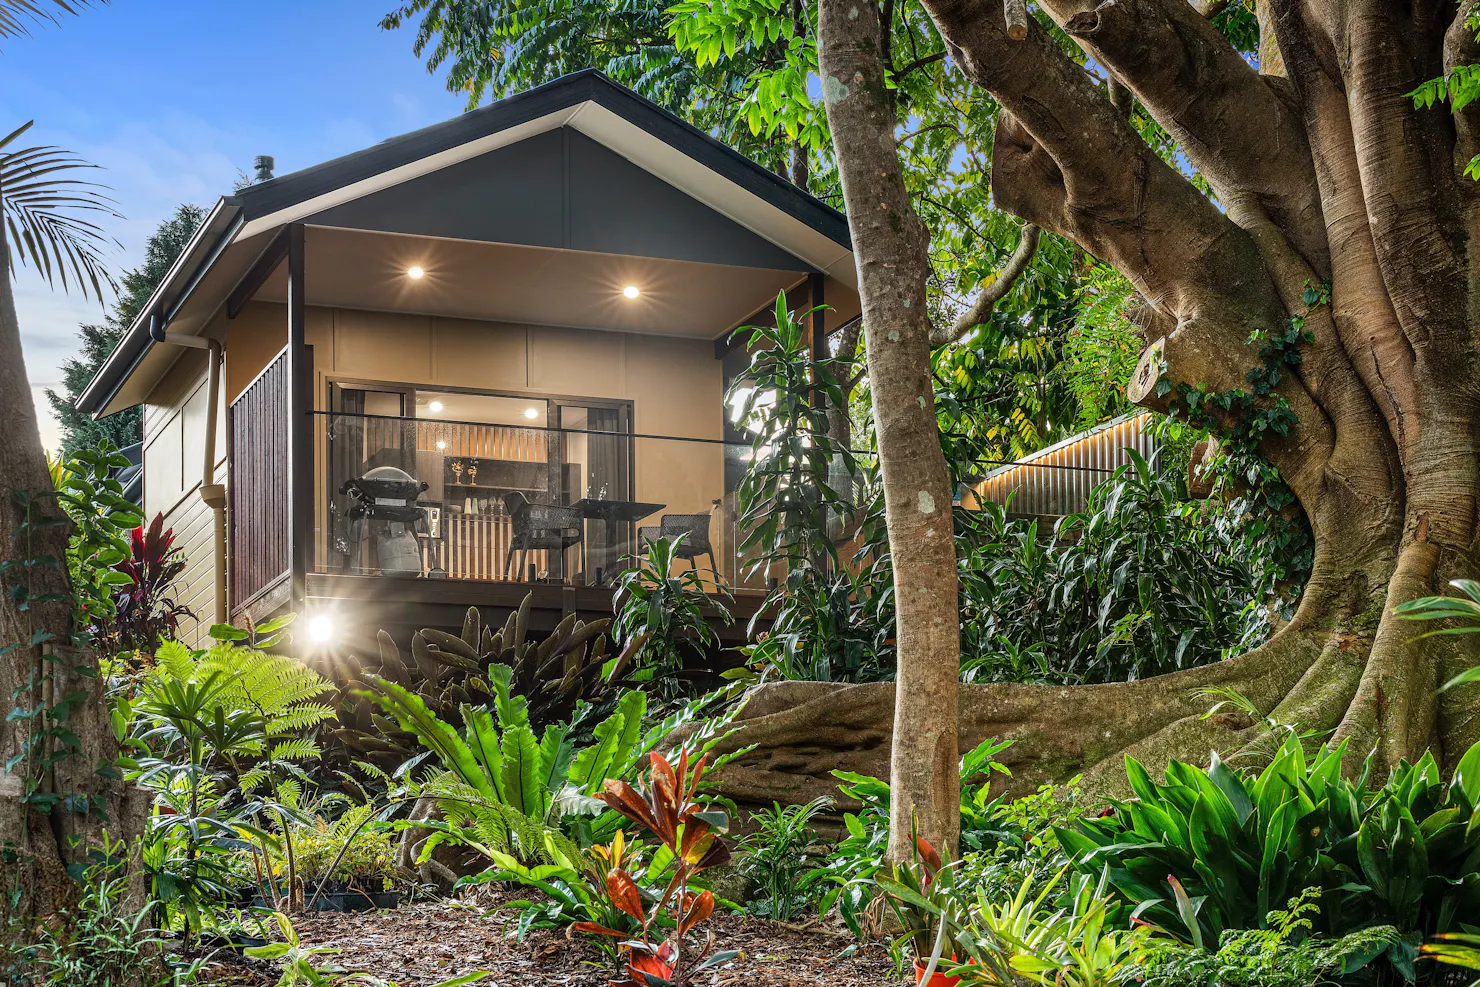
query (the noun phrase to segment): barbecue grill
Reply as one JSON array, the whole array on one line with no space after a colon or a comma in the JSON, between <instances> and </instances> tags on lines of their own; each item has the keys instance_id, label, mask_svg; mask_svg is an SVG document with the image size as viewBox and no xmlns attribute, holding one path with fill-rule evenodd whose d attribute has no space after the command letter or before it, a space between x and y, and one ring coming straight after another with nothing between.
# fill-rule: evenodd
<instances>
[{"instance_id":1,"label":"barbecue grill","mask_svg":"<svg viewBox=\"0 0 1480 987\"><path fill-rule=\"evenodd\" d=\"M417 503L419 495L429 487L397 467L381 466L371 470L362 476L345 481L339 492L352 498L345 515L349 523L349 564L354 570L361 567L361 556L366 534L373 541L379 571L383 574L422 574L423 565L417 533L429 533L425 508Z\"/></svg>"}]
</instances>

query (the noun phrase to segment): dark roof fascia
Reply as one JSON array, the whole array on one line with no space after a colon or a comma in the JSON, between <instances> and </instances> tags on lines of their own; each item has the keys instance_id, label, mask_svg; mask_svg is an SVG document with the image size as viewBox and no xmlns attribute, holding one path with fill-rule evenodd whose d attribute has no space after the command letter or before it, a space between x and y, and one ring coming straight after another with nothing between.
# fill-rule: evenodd
<instances>
[{"instance_id":1,"label":"dark roof fascia","mask_svg":"<svg viewBox=\"0 0 1480 987\"><path fill-rule=\"evenodd\" d=\"M218 201L149 298L102 366L76 402L80 412L96 416L102 409L107 407L153 345L150 329L150 318L156 315L168 320L235 236L243 222L235 197L224 197ZM210 249L204 253L201 248L209 243ZM176 288L182 279L187 279L182 287Z\"/></svg>"},{"instance_id":2,"label":"dark roof fascia","mask_svg":"<svg viewBox=\"0 0 1480 987\"><path fill-rule=\"evenodd\" d=\"M467 143L591 100L683 153L847 249L852 247L844 215L665 109L618 84L595 69L573 73L441 123L383 141L375 146L243 189L236 195L248 222Z\"/></svg>"}]
</instances>

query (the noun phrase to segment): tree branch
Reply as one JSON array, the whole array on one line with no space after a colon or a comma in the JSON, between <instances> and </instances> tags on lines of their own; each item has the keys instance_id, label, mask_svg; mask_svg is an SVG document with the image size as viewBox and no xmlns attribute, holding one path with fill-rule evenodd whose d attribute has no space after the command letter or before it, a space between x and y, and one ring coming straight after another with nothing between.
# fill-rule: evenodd
<instances>
[{"instance_id":1,"label":"tree branch","mask_svg":"<svg viewBox=\"0 0 1480 987\"><path fill-rule=\"evenodd\" d=\"M941 51L917 58L898 69L892 70L893 77L900 81L916 70L925 66L944 59L947 52Z\"/></svg>"},{"instance_id":2,"label":"tree branch","mask_svg":"<svg viewBox=\"0 0 1480 987\"><path fill-rule=\"evenodd\" d=\"M1196 169L1211 183L1233 220L1244 226L1243 213L1255 207L1267 214L1322 276L1329 274L1326 233L1300 109L1284 100L1276 84L1260 76L1203 15L1184 0L1107 0L1092 10L1076 12L1062 0L1047 0L1046 8L1089 55L1112 72L1116 80L1130 88L1148 112L1173 136Z\"/></svg>"},{"instance_id":3,"label":"tree branch","mask_svg":"<svg viewBox=\"0 0 1480 987\"><path fill-rule=\"evenodd\" d=\"M980 291L976 299L955 321L949 328L942 326L932 327L930 341L932 347L940 347L960 339L974 328L988 320L995 306L1008 292L1027 268L1038 247L1040 232L1038 227L1030 224L1024 227L1019 243L994 280Z\"/></svg>"}]
</instances>

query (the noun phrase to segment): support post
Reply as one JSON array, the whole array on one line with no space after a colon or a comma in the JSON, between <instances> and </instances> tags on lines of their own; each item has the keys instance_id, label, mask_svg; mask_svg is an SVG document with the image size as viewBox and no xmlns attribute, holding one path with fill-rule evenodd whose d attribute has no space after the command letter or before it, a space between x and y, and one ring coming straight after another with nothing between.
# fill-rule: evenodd
<instances>
[{"instance_id":1,"label":"support post","mask_svg":"<svg viewBox=\"0 0 1480 987\"><path fill-rule=\"evenodd\" d=\"M306 604L307 575L311 565L314 509L313 412L313 352L306 342L305 255L305 233L303 225L295 223L287 227L287 326L288 332L287 365L289 383L288 462L289 531L288 536L293 609L302 615Z\"/></svg>"},{"instance_id":2,"label":"support post","mask_svg":"<svg viewBox=\"0 0 1480 987\"><path fill-rule=\"evenodd\" d=\"M824 296L825 275L821 273L812 273L809 278L811 316L810 321L812 355L814 360L822 360L829 356L825 323L825 313L822 307L825 303Z\"/></svg>"}]
</instances>

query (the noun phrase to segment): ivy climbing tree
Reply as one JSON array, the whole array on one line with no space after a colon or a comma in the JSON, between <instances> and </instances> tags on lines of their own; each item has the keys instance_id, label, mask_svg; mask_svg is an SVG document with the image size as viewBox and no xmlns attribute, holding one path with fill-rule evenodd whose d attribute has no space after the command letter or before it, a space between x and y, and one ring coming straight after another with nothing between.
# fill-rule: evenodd
<instances>
[{"instance_id":1,"label":"ivy climbing tree","mask_svg":"<svg viewBox=\"0 0 1480 987\"><path fill-rule=\"evenodd\" d=\"M1020 788L1086 771L1091 784L1114 782L1126 752L1152 765L1245 746L1265 729L1258 717L1207 716L1209 688L1236 689L1264 716L1305 727L1388 769L1429 749L1450 765L1480 734L1476 692L1437 687L1480 659L1472 636L1422 637L1392 609L1476 572L1480 483L1480 262L1476 258L1480 188L1466 172L1480 150L1480 105L1467 100L1480 47L1464 6L1451 0L1419 7L1390 0L1261 0L1253 10L1175 0L1043 0L1031 13L1020 0L920 0L950 56L948 68L998 107L990 151L993 199L1025 221L1073 242L1129 279L1140 298L1127 312L1147 341L1128 394L1134 403L1213 425L1228 448L1270 463L1307 514L1315 544L1312 570L1294 618L1262 647L1230 661L1144 681L1076 688L993 685L960 688L959 740L967 747L990 735L1016 742L1003 756ZM821 0L820 76L858 258L871 370L892 372L901 386L874 398L879 417L919 423L915 407L927 400L922 302L929 278L928 224L902 176L896 140L909 123L897 110L888 74L886 9L863 0ZM728 769L724 783L746 799L803 801L833 788L832 768L880 773L888 750L936 771L908 792L932 827L949 830L947 742L926 720L953 722L947 645L910 649L907 628L955 627L954 594L936 579L899 568L901 689L884 686L777 685L753 697L747 723L726 744L757 746ZM891 508L890 530L925 538L939 509L942 464L887 446L881 419L881 459L910 481ZM924 685L907 688L911 666Z\"/></svg>"}]
</instances>

